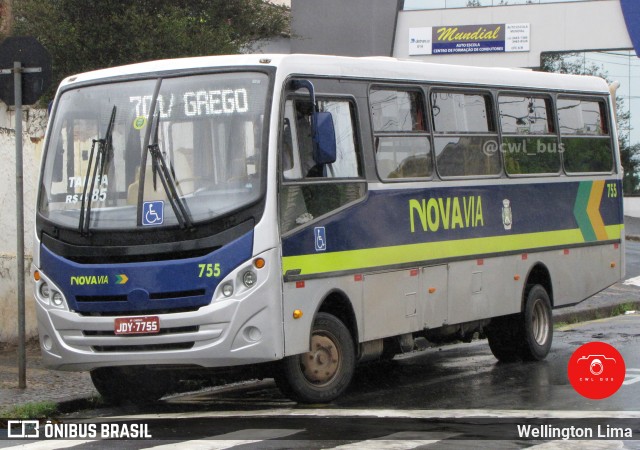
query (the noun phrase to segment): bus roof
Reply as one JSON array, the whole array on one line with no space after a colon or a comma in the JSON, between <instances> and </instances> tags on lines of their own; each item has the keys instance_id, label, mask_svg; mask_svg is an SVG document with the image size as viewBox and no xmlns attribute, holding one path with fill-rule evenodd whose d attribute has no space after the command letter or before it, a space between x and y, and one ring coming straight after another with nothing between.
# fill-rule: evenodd
<instances>
[{"instance_id":1,"label":"bus roof","mask_svg":"<svg viewBox=\"0 0 640 450\"><path fill-rule=\"evenodd\" d=\"M609 90L606 82L601 78L589 76L557 74L518 69L437 64L420 61L403 60L387 57L350 57L323 55L297 54L243 54L239 55L196 57L153 61L98 70L69 77L62 82L61 87L76 83L96 81L101 79L157 73L167 71L225 67L260 66L271 66L277 68L280 78L285 78L290 75L323 76L385 80L413 81L493 86L521 88L537 88L564 91L576 91L608 94Z\"/></svg>"}]
</instances>

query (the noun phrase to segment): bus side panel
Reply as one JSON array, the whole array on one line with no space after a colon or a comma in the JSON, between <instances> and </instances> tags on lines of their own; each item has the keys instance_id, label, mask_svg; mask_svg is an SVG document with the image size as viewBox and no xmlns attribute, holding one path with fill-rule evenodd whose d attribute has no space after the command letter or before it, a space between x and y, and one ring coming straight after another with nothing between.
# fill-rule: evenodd
<instances>
[{"instance_id":1,"label":"bus side panel","mask_svg":"<svg viewBox=\"0 0 640 450\"><path fill-rule=\"evenodd\" d=\"M531 283L526 277L537 264L547 268L550 278L553 307L567 306L581 301L618 281L621 275L620 265L622 246L613 244L602 245L550 251L449 263L449 289L448 310L449 324L456 324L522 312L525 283Z\"/></svg>"},{"instance_id":2,"label":"bus side panel","mask_svg":"<svg viewBox=\"0 0 640 450\"><path fill-rule=\"evenodd\" d=\"M417 268L404 270L370 274L364 276L364 299L363 303L364 327L364 341L416 331L419 327L417 312L418 297L424 297L420 289L420 272Z\"/></svg>"},{"instance_id":3,"label":"bus side panel","mask_svg":"<svg viewBox=\"0 0 640 450\"><path fill-rule=\"evenodd\" d=\"M421 271L421 289L419 297L418 309L418 313L421 320L422 327L427 329L436 328L448 323L448 285L449 269L447 265L438 265L436 266L423 267Z\"/></svg>"},{"instance_id":4,"label":"bus side panel","mask_svg":"<svg viewBox=\"0 0 640 450\"><path fill-rule=\"evenodd\" d=\"M622 269L620 263L623 246L619 244L607 244L603 245L583 247L547 252L539 257L548 268L553 282L553 301L554 307L567 306L581 301L593 295L618 281L622 275Z\"/></svg>"}]
</instances>

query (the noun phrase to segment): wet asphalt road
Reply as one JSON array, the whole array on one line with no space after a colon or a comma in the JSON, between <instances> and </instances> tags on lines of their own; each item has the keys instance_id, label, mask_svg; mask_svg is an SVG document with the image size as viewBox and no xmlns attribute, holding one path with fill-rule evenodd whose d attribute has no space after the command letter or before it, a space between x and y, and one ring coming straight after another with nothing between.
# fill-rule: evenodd
<instances>
[{"instance_id":1,"label":"wet asphalt road","mask_svg":"<svg viewBox=\"0 0 640 450\"><path fill-rule=\"evenodd\" d=\"M350 389L340 398L330 404L314 405L298 405L282 396L271 379L218 387L192 394L182 394L148 407L133 406L95 409L70 416L66 420L86 420L92 423L146 423L154 439L143 441L111 441L108 448L163 448L236 448L240 449L287 448L401 449L418 448L558 448L556 444L564 443L562 448L640 448L640 312L555 329L552 350L544 362L499 364L491 353L486 340L432 348L400 356L391 362L371 364L358 368ZM578 394L568 381L567 366L571 355L581 344L599 340L613 345L623 356L627 370L625 382L616 394L603 400L590 400ZM602 441L529 440L517 435L516 428L522 422L556 426L598 425L633 429L633 439L624 438ZM640 275L640 243L627 242L626 279ZM80 449L106 448L104 441L89 440L85 443L73 442Z\"/></svg>"},{"instance_id":2,"label":"wet asphalt road","mask_svg":"<svg viewBox=\"0 0 640 450\"><path fill-rule=\"evenodd\" d=\"M128 407L87 411L76 416L88 418L90 423L147 424L153 439L142 441L110 441L109 448L150 448L167 450L181 448L233 449L327 448L358 449L505 448L617 448L640 449L640 314L636 313L555 329L553 348L544 362L499 364L492 355L485 340L430 349L405 355L387 363L360 367L351 388L337 402L321 405L297 405L282 396L271 380L255 381L172 398L150 407ZM617 393L605 400L591 400L578 395L567 379L567 366L572 353L581 345L592 341L602 341L613 345L623 356L627 369L626 380ZM603 441L534 440L520 437L518 426L529 423L559 427L616 427L633 430L633 439L619 438ZM76 448L81 449L104 448L104 441L89 441Z\"/></svg>"},{"instance_id":3,"label":"wet asphalt road","mask_svg":"<svg viewBox=\"0 0 640 450\"><path fill-rule=\"evenodd\" d=\"M471 410L574 411L637 411L640 404L640 314L632 314L555 329L552 349L545 361L507 364L498 363L491 353L486 340L434 348L401 356L391 362L373 364L359 368L351 387L346 394L329 405L321 405L330 409L353 408L413 410L417 409L440 410ZM603 400L589 400L577 394L567 379L567 365L572 354L580 345L592 341L602 341L613 345L623 356L627 369L627 383L613 396ZM166 401L159 410L192 410L223 411L297 407L280 395L271 380L258 382L179 397Z\"/></svg>"}]
</instances>

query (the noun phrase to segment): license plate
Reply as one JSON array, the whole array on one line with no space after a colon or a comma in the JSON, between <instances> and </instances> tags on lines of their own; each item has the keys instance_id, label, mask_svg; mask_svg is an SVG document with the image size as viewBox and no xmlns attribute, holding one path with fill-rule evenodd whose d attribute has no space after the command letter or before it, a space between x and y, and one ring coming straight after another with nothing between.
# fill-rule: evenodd
<instances>
[{"instance_id":1,"label":"license plate","mask_svg":"<svg viewBox=\"0 0 640 450\"><path fill-rule=\"evenodd\" d=\"M116 335L141 334L159 333L160 329L158 316L147 316L143 317L138 317L116 318L114 324L114 331Z\"/></svg>"}]
</instances>

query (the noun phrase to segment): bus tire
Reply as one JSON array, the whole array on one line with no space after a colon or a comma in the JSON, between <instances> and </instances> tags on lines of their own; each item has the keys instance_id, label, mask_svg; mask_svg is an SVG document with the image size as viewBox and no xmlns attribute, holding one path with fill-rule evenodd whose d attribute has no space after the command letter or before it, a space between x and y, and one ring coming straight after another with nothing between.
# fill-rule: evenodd
<instances>
[{"instance_id":1,"label":"bus tire","mask_svg":"<svg viewBox=\"0 0 640 450\"><path fill-rule=\"evenodd\" d=\"M110 404L119 405L124 403L143 404L155 402L167 393L173 385L172 377L167 373L149 370L144 367L105 367L92 370L90 373L92 381L96 389L106 402Z\"/></svg>"},{"instance_id":2,"label":"bus tire","mask_svg":"<svg viewBox=\"0 0 640 450\"><path fill-rule=\"evenodd\" d=\"M521 355L523 360L528 361L536 361L543 360L549 352L551 347L553 335L553 324L551 304L549 296L543 286L539 285L535 285L528 291L525 307L523 314L524 321L523 326L523 342Z\"/></svg>"},{"instance_id":3,"label":"bus tire","mask_svg":"<svg viewBox=\"0 0 640 450\"><path fill-rule=\"evenodd\" d=\"M490 349L494 356L501 362L509 363L519 360L521 356L522 330L521 314L499 317L492 319L491 324L485 330L487 336Z\"/></svg>"},{"instance_id":4,"label":"bus tire","mask_svg":"<svg viewBox=\"0 0 640 450\"><path fill-rule=\"evenodd\" d=\"M323 313L318 313L312 328L311 341L311 352L285 357L276 371L275 380L278 387L287 397L302 403L326 403L332 401L345 391L352 379L355 369L356 359L354 342L348 329L340 320L331 314Z\"/></svg>"}]
</instances>

